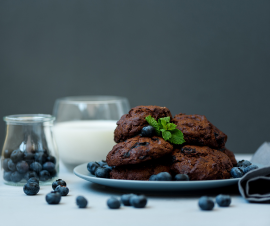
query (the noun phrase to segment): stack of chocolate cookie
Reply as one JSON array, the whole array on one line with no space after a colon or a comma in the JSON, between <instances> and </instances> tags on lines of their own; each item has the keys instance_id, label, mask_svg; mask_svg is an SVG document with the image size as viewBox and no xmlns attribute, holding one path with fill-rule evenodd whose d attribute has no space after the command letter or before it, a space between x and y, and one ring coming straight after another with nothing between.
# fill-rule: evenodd
<instances>
[{"instance_id":1,"label":"stack of chocolate cookie","mask_svg":"<svg viewBox=\"0 0 270 226\"><path fill-rule=\"evenodd\" d=\"M178 114L173 118L168 108L155 106L138 106L130 110L128 114L123 115L117 123L117 127L114 133L114 139L117 144L113 148L108 154L106 160L108 165L114 167L110 174L110 178L115 179L138 180L148 180L150 176L163 172L168 172L172 174L187 174L191 180L200 180L223 179L230 178L230 170L236 163L234 154L224 147L228 137L207 120L205 116L197 115L192 115ZM166 141L160 136L145 137L141 136L141 132L142 128L148 125L145 118L150 115L157 120L164 117L170 117L172 123L176 124L178 129L182 131L186 142L182 145L174 145Z\"/></svg>"}]
</instances>

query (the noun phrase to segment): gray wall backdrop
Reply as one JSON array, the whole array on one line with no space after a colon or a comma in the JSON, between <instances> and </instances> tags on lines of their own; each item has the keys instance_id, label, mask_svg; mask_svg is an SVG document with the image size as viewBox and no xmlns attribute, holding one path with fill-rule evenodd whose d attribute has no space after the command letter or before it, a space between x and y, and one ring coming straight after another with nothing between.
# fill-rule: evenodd
<instances>
[{"instance_id":1,"label":"gray wall backdrop","mask_svg":"<svg viewBox=\"0 0 270 226\"><path fill-rule=\"evenodd\" d=\"M270 139L270 87L270 1L224 1L214 0L172 1L168 0L158 1L143 0L131 1L125 0L103 1L81 0L13 1L1 0L0 6L0 115L27 113L51 113L56 98L74 95L116 95L128 97L132 107L139 105L155 105L166 106L175 114L181 112L193 114L205 114L207 118L228 135L227 147L237 153L253 153L261 143ZM5 130L5 123L0 121L0 140L4 142Z\"/></svg>"}]
</instances>

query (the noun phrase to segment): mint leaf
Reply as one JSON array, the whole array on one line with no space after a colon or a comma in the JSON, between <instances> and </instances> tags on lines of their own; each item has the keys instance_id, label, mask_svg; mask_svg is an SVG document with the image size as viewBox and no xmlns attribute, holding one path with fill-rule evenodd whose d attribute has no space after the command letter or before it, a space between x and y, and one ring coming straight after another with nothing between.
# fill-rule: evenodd
<instances>
[{"instance_id":1,"label":"mint leaf","mask_svg":"<svg viewBox=\"0 0 270 226\"><path fill-rule=\"evenodd\" d=\"M146 120L149 124L149 125L153 126L158 136L159 135L160 137L160 131L158 123L150 114L149 116L148 116L145 118Z\"/></svg>"},{"instance_id":2,"label":"mint leaf","mask_svg":"<svg viewBox=\"0 0 270 226\"><path fill-rule=\"evenodd\" d=\"M167 130L172 130L176 129L176 126L178 126L172 123L168 123L167 126Z\"/></svg>"},{"instance_id":3,"label":"mint leaf","mask_svg":"<svg viewBox=\"0 0 270 226\"><path fill-rule=\"evenodd\" d=\"M170 131L172 136L171 137L169 140L169 142L176 144L183 144L185 142L183 133L179 130L177 129L173 129L175 130Z\"/></svg>"},{"instance_id":4,"label":"mint leaf","mask_svg":"<svg viewBox=\"0 0 270 226\"><path fill-rule=\"evenodd\" d=\"M165 130L165 131L162 132L162 136L164 140L169 140L172 136L171 132Z\"/></svg>"}]
</instances>

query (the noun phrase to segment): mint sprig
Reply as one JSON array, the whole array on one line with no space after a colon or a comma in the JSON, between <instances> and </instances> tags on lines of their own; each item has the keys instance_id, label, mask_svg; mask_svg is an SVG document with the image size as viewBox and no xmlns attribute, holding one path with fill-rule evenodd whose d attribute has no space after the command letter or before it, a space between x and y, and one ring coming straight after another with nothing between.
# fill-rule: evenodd
<instances>
[{"instance_id":1,"label":"mint sprig","mask_svg":"<svg viewBox=\"0 0 270 226\"><path fill-rule=\"evenodd\" d=\"M164 140L171 142L169 143L178 144L182 144L185 142L184 137L184 136L181 130L175 128L178 126L173 123L170 123L170 117L159 118L157 122L151 115L150 115L145 118L149 125L153 126L158 136L162 136Z\"/></svg>"}]
</instances>

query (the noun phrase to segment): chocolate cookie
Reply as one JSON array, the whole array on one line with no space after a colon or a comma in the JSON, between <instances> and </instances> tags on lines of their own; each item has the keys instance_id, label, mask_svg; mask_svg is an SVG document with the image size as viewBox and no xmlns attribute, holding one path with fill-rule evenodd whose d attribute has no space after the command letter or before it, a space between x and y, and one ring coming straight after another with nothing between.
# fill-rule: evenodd
<instances>
[{"instance_id":1,"label":"chocolate cookie","mask_svg":"<svg viewBox=\"0 0 270 226\"><path fill-rule=\"evenodd\" d=\"M110 178L113 179L132 180L149 180L150 176L154 174L157 174L161 172L169 172L170 170L170 166L165 164L159 163L146 162L146 163L134 165L122 166L117 167L112 170L110 174Z\"/></svg>"},{"instance_id":2,"label":"chocolate cookie","mask_svg":"<svg viewBox=\"0 0 270 226\"><path fill-rule=\"evenodd\" d=\"M237 161L236 161L234 153L226 148L226 147L223 148L219 150L221 151L229 157L234 167L235 166L237 165Z\"/></svg>"},{"instance_id":3,"label":"chocolate cookie","mask_svg":"<svg viewBox=\"0 0 270 226\"><path fill-rule=\"evenodd\" d=\"M172 152L173 150L173 145L165 141L163 138L155 136L151 137L152 138L146 137L137 136L129 139L124 142L119 143L114 146L112 150L108 154L106 159L108 166L119 166L124 165L137 164L151 160L160 158L161 157Z\"/></svg>"},{"instance_id":4,"label":"chocolate cookie","mask_svg":"<svg viewBox=\"0 0 270 226\"><path fill-rule=\"evenodd\" d=\"M138 106L131 109L128 114L123 115L119 121L117 122L117 126L114 132L114 139L116 143L122 142L129 138L131 138L139 134L140 134L142 128L148 124L144 117L146 117L150 115L157 120L159 118L170 116L172 118L171 112L170 112L168 108L164 107L154 106Z\"/></svg>"},{"instance_id":5,"label":"chocolate cookie","mask_svg":"<svg viewBox=\"0 0 270 226\"><path fill-rule=\"evenodd\" d=\"M227 140L227 135L225 134L208 121L206 117L202 115L188 115L180 113L173 118L172 122L176 124L178 129L182 131L184 135L184 138L186 142L185 144L191 144L195 145L208 146L215 149L220 149L224 147Z\"/></svg>"},{"instance_id":6,"label":"chocolate cookie","mask_svg":"<svg viewBox=\"0 0 270 226\"><path fill-rule=\"evenodd\" d=\"M230 171L233 166L228 156L220 151L212 149L206 146L185 145L180 149L175 149L172 154L174 163L172 164L171 169L174 173L179 174L187 174L191 180L205 180L226 179L230 179Z\"/></svg>"}]
</instances>

